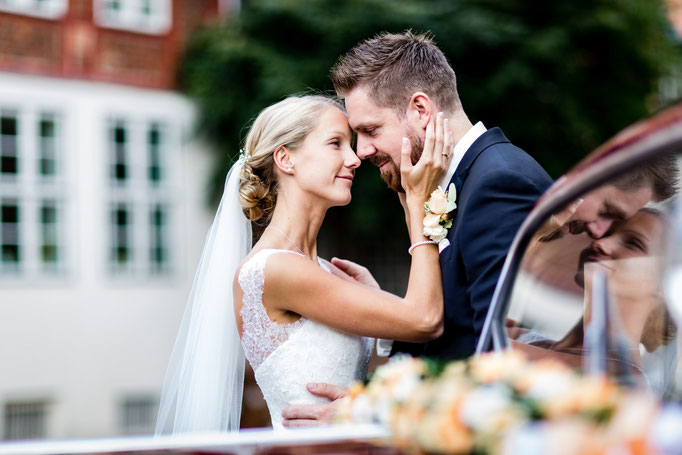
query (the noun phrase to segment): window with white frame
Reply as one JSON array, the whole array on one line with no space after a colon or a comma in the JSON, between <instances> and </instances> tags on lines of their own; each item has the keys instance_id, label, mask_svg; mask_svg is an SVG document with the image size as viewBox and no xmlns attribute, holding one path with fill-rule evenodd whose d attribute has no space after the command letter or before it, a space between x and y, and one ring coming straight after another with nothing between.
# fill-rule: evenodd
<instances>
[{"instance_id":1,"label":"window with white frame","mask_svg":"<svg viewBox=\"0 0 682 455\"><path fill-rule=\"evenodd\" d=\"M132 228L132 215L130 207L123 202L119 202L112 205L110 213L111 233L111 239L110 262L115 269L119 271L124 271L130 269L133 263L131 226Z\"/></svg>"},{"instance_id":2,"label":"window with white frame","mask_svg":"<svg viewBox=\"0 0 682 455\"><path fill-rule=\"evenodd\" d=\"M150 396L131 396L124 399L121 406L121 429L124 434L144 434L153 433L155 424L157 411L157 399Z\"/></svg>"},{"instance_id":3,"label":"window with white frame","mask_svg":"<svg viewBox=\"0 0 682 455\"><path fill-rule=\"evenodd\" d=\"M0 104L0 277L43 275L51 275L64 270L63 240L64 216L63 180L60 171L60 118L55 112L29 109L2 109Z\"/></svg>"},{"instance_id":4,"label":"window with white frame","mask_svg":"<svg viewBox=\"0 0 682 455\"><path fill-rule=\"evenodd\" d=\"M113 117L109 122L108 132L109 150L109 176L111 197L108 216L109 234L109 268L115 274L165 274L171 270L170 230L172 206L169 196L168 155L171 147L168 130L161 121L134 121Z\"/></svg>"},{"instance_id":5,"label":"window with white frame","mask_svg":"<svg viewBox=\"0 0 682 455\"><path fill-rule=\"evenodd\" d=\"M59 210L57 201L53 200L43 200L39 207L40 233L40 241L39 245L40 251L40 263L44 271L58 267L59 263L60 248L59 241Z\"/></svg>"},{"instance_id":6,"label":"window with white frame","mask_svg":"<svg viewBox=\"0 0 682 455\"><path fill-rule=\"evenodd\" d=\"M96 22L102 26L112 28L121 29L150 34L163 34L170 30L172 18L172 2L168 0L95 0L94 14Z\"/></svg>"},{"instance_id":7,"label":"window with white frame","mask_svg":"<svg viewBox=\"0 0 682 455\"><path fill-rule=\"evenodd\" d=\"M38 174L44 178L53 178L57 176L57 166L58 162L57 157L58 140L57 131L57 123L55 115L51 113L42 113L39 119L38 132L39 130L38 149Z\"/></svg>"},{"instance_id":8,"label":"window with white frame","mask_svg":"<svg viewBox=\"0 0 682 455\"><path fill-rule=\"evenodd\" d=\"M51 19L56 19L61 17L66 13L68 6L68 0L0 0L0 11L5 11L14 13Z\"/></svg>"},{"instance_id":9,"label":"window with white frame","mask_svg":"<svg viewBox=\"0 0 682 455\"><path fill-rule=\"evenodd\" d=\"M46 438L47 402L43 401L28 401L24 402L9 402L4 405L4 430L3 439L8 440Z\"/></svg>"}]
</instances>

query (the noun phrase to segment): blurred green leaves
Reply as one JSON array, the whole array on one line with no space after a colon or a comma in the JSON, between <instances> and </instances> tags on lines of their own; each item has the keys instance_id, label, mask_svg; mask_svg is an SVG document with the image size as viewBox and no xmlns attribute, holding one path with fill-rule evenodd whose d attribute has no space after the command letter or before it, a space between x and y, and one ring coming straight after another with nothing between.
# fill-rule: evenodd
<instances>
[{"instance_id":1,"label":"blurred green leaves","mask_svg":"<svg viewBox=\"0 0 682 455\"><path fill-rule=\"evenodd\" d=\"M556 178L611 135L658 107L656 88L661 77L671 68L680 66L680 45L670 30L661 0L583 0L561 1L520 0L442 0L420 1L392 0L244 0L239 15L227 18L223 24L197 32L186 50L180 76L182 89L199 103L201 115L199 127L220 152L215 185L217 195L222 187L222 179L236 155L252 118L264 107L290 94L310 90L333 91L328 72L338 57L360 41L383 31L430 31L456 71L462 104L472 121L482 120L488 128L499 125L512 141L536 158ZM356 180L353 203L336 216L341 224L335 227L372 242L375 228L394 224L401 233L402 215L393 194L386 190L376 171L365 163Z\"/></svg>"}]
</instances>

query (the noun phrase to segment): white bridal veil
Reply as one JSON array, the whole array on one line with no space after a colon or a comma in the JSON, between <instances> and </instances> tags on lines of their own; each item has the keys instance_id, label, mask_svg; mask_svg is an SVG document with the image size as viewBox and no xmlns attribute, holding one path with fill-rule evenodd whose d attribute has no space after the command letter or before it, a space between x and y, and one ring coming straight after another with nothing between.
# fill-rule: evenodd
<instances>
[{"instance_id":1,"label":"white bridal veil","mask_svg":"<svg viewBox=\"0 0 682 455\"><path fill-rule=\"evenodd\" d=\"M240 173L244 158L240 158L228 174L221 202L206 241L169 363L162 392L155 434L175 434L192 432L231 431L239 429L242 399L245 361L235 321L232 286L234 273L251 248L251 225L244 215L238 201Z\"/></svg>"}]
</instances>

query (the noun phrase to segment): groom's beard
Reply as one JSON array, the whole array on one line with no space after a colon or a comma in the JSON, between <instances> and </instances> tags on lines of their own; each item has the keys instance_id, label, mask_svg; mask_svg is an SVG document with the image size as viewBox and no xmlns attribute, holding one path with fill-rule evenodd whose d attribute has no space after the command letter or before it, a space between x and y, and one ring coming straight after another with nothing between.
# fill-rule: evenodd
<instances>
[{"instance_id":1,"label":"groom's beard","mask_svg":"<svg viewBox=\"0 0 682 455\"><path fill-rule=\"evenodd\" d=\"M386 182L387 186L394 191L401 193L405 192L402 187L400 169L391 159L389 155L379 152L369 158L370 163L377 167L383 166L386 162L386 166L380 171L382 179ZM407 135L410 140L411 146L411 160L413 165L417 163L422 154L424 141L422 137L412 130L408 130Z\"/></svg>"}]
</instances>

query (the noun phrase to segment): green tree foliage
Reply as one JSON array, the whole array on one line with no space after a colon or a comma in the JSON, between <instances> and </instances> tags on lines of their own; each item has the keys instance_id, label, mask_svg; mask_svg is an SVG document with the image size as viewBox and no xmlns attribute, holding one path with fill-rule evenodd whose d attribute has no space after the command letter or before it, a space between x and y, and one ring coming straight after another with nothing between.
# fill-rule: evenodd
<instances>
[{"instance_id":1,"label":"green tree foliage","mask_svg":"<svg viewBox=\"0 0 682 455\"><path fill-rule=\"evenodd\" d=\"M655 87L666 69L680 56L660 0L583 0L561 1L520 0L442 0L420 1L392 0L244 0L240 14L227 18L223 24L196 33L186 51L181 72L181 87L201 106L200 128L220 152L220 164L214 183L217 191L246 134L249 122L263 108L289 94L310 90L333 91L328 72L338 57L360 41L383 31L430 31L456 71L462 104L472 121L482 120L487 127L500 126L511 140L532 155L556 178L607 138L656 107ZM385 237L385 229L402 232L402 216L394 195L384 188L376 170L366 163L359 171L350 208L333 212L336 229L348 233L353 240L341 244L347 249L372 244Z\"/></svg>"}]
</instances>

